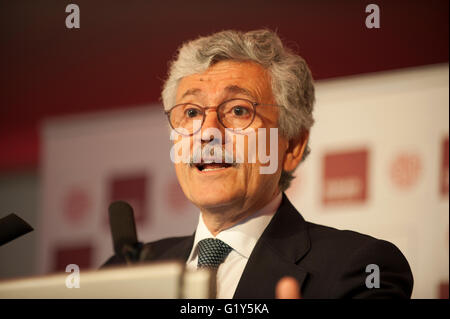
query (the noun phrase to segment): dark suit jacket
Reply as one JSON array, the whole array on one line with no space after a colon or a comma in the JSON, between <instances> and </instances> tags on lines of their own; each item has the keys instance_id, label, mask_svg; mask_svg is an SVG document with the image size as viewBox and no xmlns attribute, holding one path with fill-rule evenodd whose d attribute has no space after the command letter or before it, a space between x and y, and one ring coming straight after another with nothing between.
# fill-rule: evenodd
<instances>
[{"instance_id":1,"label":"dark suit jacket","mask_svg":"<svg viewBox=\"0 0 450 319\"><path fill-rule=\"evenodd\" d=\"M300 284L302 298L410 298L413 285L413 277L408 262L398 248L389 242L351 231L345 231L306 222L283 193L281 205L258 241L249 259L235 291L234 298L275 298L275 285L282 276L291 276L297 279ZM147 244L152 251L147 261L155 261L179 259L186 262L193 245L194 235L185 237L169 238ZM368 289L366 285L366 277L372 274L365 271L368 264L375 264L379 267L380 287ZM119 257L113 256L103 266L116 265L124 262Z\"/></svg>"}]
</instances>

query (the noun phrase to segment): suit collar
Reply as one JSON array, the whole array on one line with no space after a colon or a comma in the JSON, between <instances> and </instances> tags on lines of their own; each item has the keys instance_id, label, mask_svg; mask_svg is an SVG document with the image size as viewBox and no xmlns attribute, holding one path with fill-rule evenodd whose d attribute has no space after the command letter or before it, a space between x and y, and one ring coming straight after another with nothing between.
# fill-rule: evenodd
<instances>
[{"instance_id":1,"label":"suit collar","mask_svg":"<svg viewBox=\"0 0 450 319\"><path fill-rule=\"evenodd\" d=\"M282 194L280 193L270 202L266 206L239 222L230 227L219 232L215 237L232 247L237 253L243 256L247 259L249 258L257 242L275 214L282 201ZM193 262L197 256L197 245L202 239L214 237L204 222L203 216L201 212L194 238L193 249L192 249L188 259L188 263Z\"/></svg>"},{"instance_id":2,"label":"suit collar","mask_svg":"<svg viewBox=\"0 0 450 319\"><path fill-rule=\"evenodd\" d=\"M307 271L296 265L305 255L310 250L310 239L307 230L307 225L304 219L297 211L287 198L284 193L282 202L277 212L269 224L256 245L247 263L235 293L234 298L274 298L275 294L275 287L278 280L284 276L291 276L297 279L301 287L307 275Z\"/></svg>"},{"instance_id":3,"label":"suit collar","mask_svg":"<svg viewBox=\"0 0 450 319\"><path fill-rule=\"evenodd\" d=\"M184 237L177 243L165 251L163 255L162 255L157 259L175 259L182 260L186 262L193 246L194 241L195 233L194 234L190 236Z\"/></svg>"}]
</instances>

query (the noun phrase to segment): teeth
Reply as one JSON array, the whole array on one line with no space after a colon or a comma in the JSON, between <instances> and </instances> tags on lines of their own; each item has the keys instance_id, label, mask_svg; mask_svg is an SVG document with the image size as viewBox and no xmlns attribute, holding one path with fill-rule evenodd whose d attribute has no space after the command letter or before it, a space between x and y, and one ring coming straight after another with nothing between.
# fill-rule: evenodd
<instances>
[{"instance_id":1,"label":"teeth","mask_svg":"<svg viewBox=\"0 0 450 319\"><path fill-rule=\"evenodd\" d=\"M203 172L208 171L220 170L226 168L224 167L220 167L216 168L206 168L202 170Z\"/></svg>"}]
</instances>

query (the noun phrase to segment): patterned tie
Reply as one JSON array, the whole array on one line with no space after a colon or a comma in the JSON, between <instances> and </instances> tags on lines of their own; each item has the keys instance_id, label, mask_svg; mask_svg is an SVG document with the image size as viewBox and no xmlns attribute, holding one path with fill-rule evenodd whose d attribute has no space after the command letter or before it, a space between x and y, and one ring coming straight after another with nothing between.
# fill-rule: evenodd
<instances>
[{"instance_id":1,"label":"patterned tie","mask_svg":"<svg viewBox=\"0 0 450 319\"><path fill-rule=\"evenodd\" d=\"M201 240L198 244L198 268L204 267L213 268L218 268L219 266L225 259L232 249L232 248L222 241L218 239L209 238Z\"/></svg>"}]
</instances>

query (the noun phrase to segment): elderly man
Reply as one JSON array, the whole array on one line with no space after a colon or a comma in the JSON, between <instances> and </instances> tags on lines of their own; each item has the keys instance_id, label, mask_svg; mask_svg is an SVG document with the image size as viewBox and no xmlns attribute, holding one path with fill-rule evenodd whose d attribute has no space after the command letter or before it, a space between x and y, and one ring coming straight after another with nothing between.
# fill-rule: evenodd
<instances>
[{"instance_id":1,"label":"elderly man","mask_svg":"<svg viewBox=\"0 0 450 319\"><path fill-rule=\"evenodd\" d=\"M179 259L184 260L189 268L206 267L217 268L217 298L274 298L277 284L281 294L290 287L300 287L302 298L410 298L413 280L407 260L393 244L351 231L344 231L306 222L283 192L288 188L295 169L309 153L308 143L309 131L313 123L314 86L311 74L304 60L285 47L275 33L266 29L243 33L229 30L184 43L172 65L162 95L175 144L187 142L190 157L175 161L176 174L185 195L200 211L198 226L193 236L165 239L147 244L151 252L149 261ZM380 276L371 282L365 268L369 265L376 265ZM122 262L119 257L113 256L106 264L111 265ZM181 147L173 152L179 156ZM238 138L244 138L244 143L238 143ZM267 162L267 150L271 153ZM284 276L291 279L281 281Z\"/></svg>"}]
</instances>

